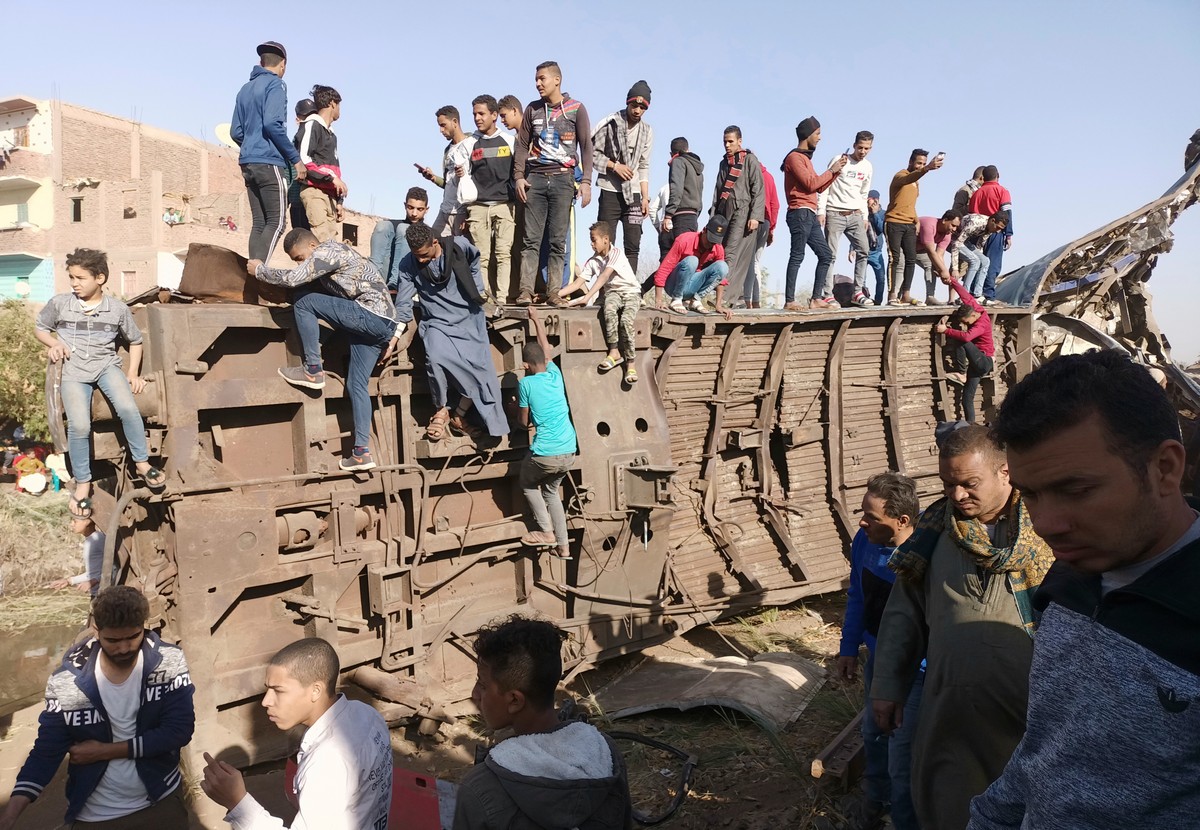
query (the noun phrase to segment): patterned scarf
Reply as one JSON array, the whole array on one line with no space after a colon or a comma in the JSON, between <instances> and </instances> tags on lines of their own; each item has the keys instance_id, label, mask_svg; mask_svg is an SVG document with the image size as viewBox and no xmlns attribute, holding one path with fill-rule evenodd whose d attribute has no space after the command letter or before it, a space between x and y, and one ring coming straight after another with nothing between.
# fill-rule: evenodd
<instances>
[{"instance_id":1,"label":"patterned scarf","mask_svg":"<svg viewBox=\"0 0 1200 830\"><path fill-rule=\"evenodd\" d=\"M941 533L947 532L961 551L973 559L978 566L993 574L1004 574L1012 591L1026 631L1032 639L1038 620L1032 605L1033 593L1041 583L1054 560L1051 549L1034 531L1026 509L1018 491L1014 488L1007 508L1011 538L1011 528L1016 527L1016 537L1009 546L999 547L992 545L986 525L976 519L961 519L955 514L953 504L946 498L940 499L923 512L912 535L889 559L889 567L902 578L911 581L922 581Z\"/></svg>"},{"instance_id":2,"label":"patterned scarf","mask_svg":"<svg viewBox=\"0 0 1200 830\"><path fill-rule=\"evenodd\" d=\"M715 214L724 215L727 219L731 217L731 212L726 210L726 204L732 196L742 172L749 151L743 150L725 156L725 160L728 171L719 193Z\"/></svg>"}]
</instances>

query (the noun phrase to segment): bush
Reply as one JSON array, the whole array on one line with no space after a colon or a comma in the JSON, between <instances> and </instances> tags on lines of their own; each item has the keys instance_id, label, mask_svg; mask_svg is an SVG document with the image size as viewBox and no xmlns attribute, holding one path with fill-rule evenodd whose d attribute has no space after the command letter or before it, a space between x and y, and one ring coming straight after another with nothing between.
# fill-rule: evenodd
<instances>
[{"instance_id":1,"label":"bush","mask_svg":"<svg viewBox=\"0 0 1200 830\"><path fill-rule=\"evenodd\" d=\"M9 299L0 304L0 419L10 419L24 426L27 436L36 440L45 440L50 437L45 397L46 349L35 337L33 320L25 301Z\"/></svg>"}]
</instances>

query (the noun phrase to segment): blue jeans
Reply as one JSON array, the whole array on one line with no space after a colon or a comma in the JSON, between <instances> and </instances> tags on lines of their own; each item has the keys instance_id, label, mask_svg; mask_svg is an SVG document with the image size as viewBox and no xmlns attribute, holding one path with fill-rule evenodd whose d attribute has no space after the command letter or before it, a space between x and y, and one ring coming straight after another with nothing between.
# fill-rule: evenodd
<instances>
[{"instance_id":1,"label":"blue jeans","mask_svg":"<svg viewBox=\"0 0 1200 830\"><path fill-rule=\"evenodd\" d=\"M920 830L912 802L910 776L913 737L916 731L918 714L926 672L918 671L904 709L902 727L889 736L878 728L872 715L872 703L869 692L872 680L874 656L872 652L864 669L865 699L866 711L862 723L865 759L865 790L868 799L883 804L889 804L892 823L896 830Z\"/></svg>"},{"instance_id":2,"label":"blue jeans","mask_svg":"<svg viewBox=\"0 0 1200 830\"><path fill-rule=\"evenodd\" d=\"M963 285L969 293L976 297L982 296L986 275L990 265L989 258L980 251L972 249L963 244L959 249L959 256L968 261L969 265L967 272L963 279Z\"/></svg>"},{"instance_id":3,"label":"blue jeans","mask_svg":"<svg viewBox=\"0 0 1200 830\"><path fill-rule=\"evenodd\" d=\"M790 252L786 271L785 292L785 302L793 302L795 298L795 286L800 266L804 260L806 244L819 257L815 273L813 293L810 297L814 300L823 299L828 293L828 276L833 256L815 212L807 208L787 209L786 220L791 235Z\"/></svg>"},{"instance_id":4,"label":"blue jeans","mask_svg":"<svg viewBox=\"0 0 1200 830\"><path fill-rule=\"evenodd\" d=\"M323 320L336 331L346 333L350 342L349 364L345 385L350 398L354 425L354 447L368 447L371 417L371 403L368 388L369 379L384 347L395 333L396 323L373 314L352 300L323 293L315 289L310 289L295 300L293 307L296 329L302 345L305 366L321 365L319 320Z\"/></svg>"},{"instance_id":5,"label":"blue jeans","mask_svg":"<svg viewBox=\"0 0 1200 830\"><path fill-rule=\"evenodd\" d=\"M390 290L394 292L398 284L400 263L410 250L406 237L406 232L409 225L406 221L398 224L391 220L385 219L377 223L370 240L370 258L386 281Z\"/></svg>"},{"instance_id":6,"label":"blue jeans","mask_svg":"<svg viewBox=\"0 0 1200 830\"><path fill-rule=\"evenodd\" d=\"M729 271L727 263L723 261L715 261L702 270L698 271L699 262L696 256L683 257L668 277L665 286L665 292L671 299L682 298L687 299L704 297L713 291L719 282L727 277Z\"/></svg>"},{"instance_id":7,"label":"blue jeans","mask_svg":"<svg viewBox=\"0 0 1200 830\"><path fill-rule=\"evenodd\" d=\"M107 367L93 383L62 379L60 387L61 398L68 420L68 449L72 474L75 482L82 483L91 481L90 457L91 453L91 405L94 389L99 388L120 420L133 462L148 461L148 450L144 423L136 404L128 379L119 366L114 365Z\"/></svg>"},{"instance_id":8,"label":"blue jeans","mask_svg":"<svg viewBox=\"0 0 1200 830\"><path fill-rule=\"evenodd\" d=\"M868 262L875 274L875 287L874 302L876 306L881 306L886 298L887 292L887 270L884 251L871 251L868 257Z\"/></svg>"},{"instance_id":9,"label":"blue jeans","mask_svg":"<svg viewBox=\"0 0 1200 830\"><path fill-rule=\"evenodd\" d=\"M996 279L1002 268L1002 260L1004 249L1005 234L998 232L990 234L982 252L989 260L989 265L986 272L986 277L983 288L983 296L989 300L994 299Z\"/></svg>"}]
</instances>

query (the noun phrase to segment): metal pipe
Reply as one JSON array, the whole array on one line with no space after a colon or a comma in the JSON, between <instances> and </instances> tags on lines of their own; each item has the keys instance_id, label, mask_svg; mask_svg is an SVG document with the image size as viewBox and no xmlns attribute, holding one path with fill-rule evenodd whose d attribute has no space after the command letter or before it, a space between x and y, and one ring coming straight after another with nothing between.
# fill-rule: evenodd
<instances>
[{"instance_id":1,"label":"metal pipe","mask_svg":"<svg viewBox=\"0 0 1200 830\"><path fill-rule=\"evenodd\" d=\"M121 526L121 518L128 505L135 500L146 498L154 494L150 489L143 487L128 491L118 499L108 526L106 534L102 568L100 578L102 588L112 585L112 572L115 556L117 535Z\"/></svg>"}]
</instances>

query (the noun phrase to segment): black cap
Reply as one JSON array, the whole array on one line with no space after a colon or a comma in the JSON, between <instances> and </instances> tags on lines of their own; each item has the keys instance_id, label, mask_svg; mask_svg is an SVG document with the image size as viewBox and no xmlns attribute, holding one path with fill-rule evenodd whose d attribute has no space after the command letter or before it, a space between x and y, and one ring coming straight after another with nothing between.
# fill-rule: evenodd
<instances>
[{"instance_id":1,"label":"black cap","mask_svg":"<svg viewBox=\"0 0 1200 830\"><path fill-rule=\"evenodd\" d=\"M297 118L306 118L314 113L318 112L317 106L313 100L309 98L304 98L297 102L295 109L295 114Z\"/></svg>"},{"instance_id":2,"label":"black cap","mask_svg":"<svg viewBox=\"0 0 1200 830\"><path fill-rule=\"evenodd\" d=\"M724 215L717 214L710 219L706 227L706 232L709 242L713 244L718 244L722 242L726 233L728 225L728 220Z\"/></svg>"},{"instance_id":3,"label":"black cap","mask_svg":"<svg viewBox=\"0 0 1200 830\"><path fill-rule=\"evenodd\" d=\"M257 52L259 56L269 53L280 55L286 62L287 56L285 47L277 41L268 41L258 45Z\"/></svg>"}]
</instances>

